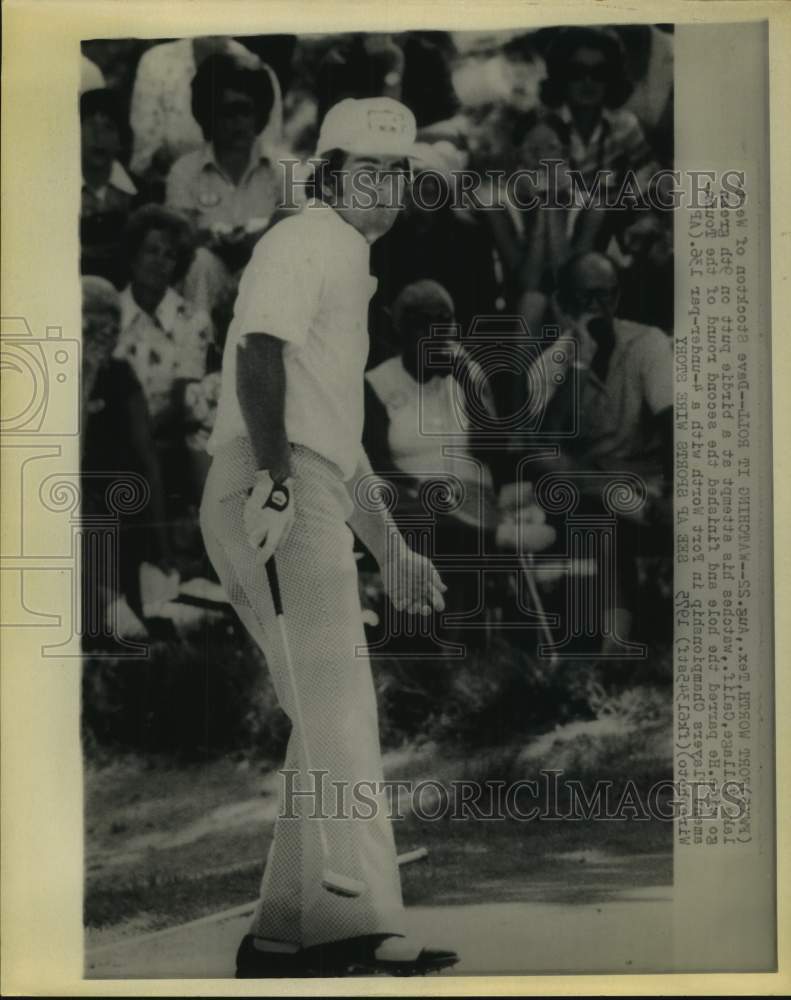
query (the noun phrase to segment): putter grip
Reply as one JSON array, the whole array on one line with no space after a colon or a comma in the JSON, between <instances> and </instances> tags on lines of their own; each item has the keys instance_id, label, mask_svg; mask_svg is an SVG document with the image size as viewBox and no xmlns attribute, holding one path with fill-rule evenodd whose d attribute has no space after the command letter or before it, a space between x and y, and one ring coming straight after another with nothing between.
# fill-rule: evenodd
<instances>
[{"instance_id":1,"label":"putter grip","mask_svg":"<svg viewBox=\"0 0 791 1000\"><path fill-rule=\"evenodd\" d=\"M265 566L266 572L276 614L279 616L283 614L283 607L278 575L274 555L267 562Z\"/></svg>"}]
</instances>

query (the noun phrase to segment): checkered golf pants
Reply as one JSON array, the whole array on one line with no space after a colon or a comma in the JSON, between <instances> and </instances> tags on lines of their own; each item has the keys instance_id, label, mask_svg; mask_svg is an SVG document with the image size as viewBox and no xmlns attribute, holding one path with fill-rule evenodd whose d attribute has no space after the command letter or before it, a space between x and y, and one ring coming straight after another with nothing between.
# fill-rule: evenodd
<instances>
[{"instance_id":1,"label":"checkered golf pants","mask_svg":"<svg viewBox=\"0 0 791 1000\"><path fill-rule=\"evenodd\" d=\"M287 631L313 769L326 771L324 809L332 818L314 819L316 796L291 797L288 809L281 808L265 870L252 930L260 937L308 946L360 935L405 933L400 881L386 797L378 793L374 818L368 806L360 808L364 818L339 817L334 782L344 783L348 805L355 801L351 788L358 782L368 782L362 794L372 799L371 784L382 780L377 708L362 622L351 531L346 522L353 504L336 467L311 450L297 445L293 451L295 519L289 534L276 553ZM243 530L243 509L256 467L248 439L238 438L218 450L209 473L201 510L201 525L207 552L238 615L264 653L280 704L293 722L283 771L299 771L291 783L302 790L316 791L319 781L305 774L301 736L296 730L282 644L263 565L257 562ZM365 891L357 898L341 898L320 887L323 865L317 823L323 822L329 845L328 866L337 873L365 882Z\"/></svg>"}]
</instances>

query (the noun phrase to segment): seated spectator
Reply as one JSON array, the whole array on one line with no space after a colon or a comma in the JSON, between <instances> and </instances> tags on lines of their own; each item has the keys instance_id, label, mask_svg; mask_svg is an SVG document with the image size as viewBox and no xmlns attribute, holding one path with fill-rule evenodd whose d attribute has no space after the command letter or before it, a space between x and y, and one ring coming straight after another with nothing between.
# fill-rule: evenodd
<instances>
[{"instance_id":1,"label":"seated spectator","mask_svg":"<svg viewBox=\"0 0 791 1000\"><path fill-rule=\"evenodd\" d=\"M214 307L228 283L236 278L248 261L257 240L270 223L274 211L282 200L283 174L279 163L273 162L261 147L258 137L269 118L274 95L267 70L241 68L231 56L214 54L201 63L192 82L192 107L206 140L202 147L181 157L173 166L168 176L166 201L168 206L186 214L196 226L200 248L185 284L185 295L208 312Z\"/></svg>"},{"instance_id":2,"label":"seated spectator","mask_svg":"<svg viewBox=\"0 0 791 1000\"><path fill-rule=\"evenodd\" d=\"M193 232L186 219L160 206L150 205L140 209L130 218L124 240L130 280L120 297L122 327L114 356L127 361L135 372L144 392L151 417L154 437L165 470L171 468L169 457L183 449L186 427L182 398L186 382L203 378L207 371L207 354L211 341L211 323L206 313L190 305L173 287L188 268L194 249ZM180 484L168 477L168 495L179 491Z\"/></svg>"},{"instance_id":3,"label":"seated spectator","mask_svg":"<svg viewBox=\"0 0 791 1000\"><path fill-rule=\"evenodd\" d=\"M137 189L118 159L122 141L122 132L125 126L114 96L108 89L91 89L80 96L82 183L80 219L81 273L102 276L118 286L122 279L122 267L119 254L120 236L130 211Z\"/></svg>"},{"instance_id":4,"label":"seated spectator","mask_svg":"<svg viewBox=\"0 0 791 1000\"><path fill-rule=\"evenodd\" d=\"M604 210L593 207L584 207L571 187L568 173L570 166L570 135L568 126L555 114L532 110L519 118L514 126L513 141L516 152L512 169L535 172L535 182L525 174L521 175L510 197L501 196L501 210L482 213L491 227L498 253L507 273L511 299L526 319L529 329L538 335L545 320L546 308L555 285L557 271L570 256L594 248L602 239ZM541 202L534 207L520 208L537 199Z\"/></svg>"},{"instance_id":5,"label":"seated spectator","mask_svg":"<svg viewBox=\"0 0 791 1000\"><path fill-rule=\"evenodd\" d=\"M203 141L203 130L193 113L191 84L197 70L206 58L220 53L233 57L241 67L254 70L262 68L268 73L273 93L272 113L261 133L262 148L273 150L280 145L282 128L282 99L278 79L270 68L241 43L222 36L203 36L155 45L144 54L138 65L131 98L130 121L134 139L130 169L136 174L164 181L170 167L179 157L200 147Z\"/></svg>"},{"instance_id":6,"label":"seated spectator","mask_svg":"<svg viewBox=\"0 0 791 1000\"><path fill-rule=\"evenodd\" d=\"M619 518L614 613L618 637L628 639L638 596L636 559L661 537L662 554L672 555L672 542L667 535L671 499L673 448L673 382L672 349L669 337L660 330L618 317L619 281L615 264L601 253L587 253L571 258L559 272L556 296L563 333L540 358L530 380L540 394L544 410L543 430L571 426L572 415L579 430L577 438L561 440L559 457L535 464L542 471L567 473L582 493L582 504L592 512L602 513L602 478L573 477L578 473L635 472L645 484L649 503L633 516ZM576 363L576 378L569 377L569 364ZM558 350L567 342L572 350Z\"/></svg>"},{"instance_id":7,"label":"seated spectator","mask_svg":"<svg viewBox=\"0 0 791 1000\"><path fill-rule=\"evenodd\" d=\"M393 304L393 323L402 348L399 354L366 373L364 444L374 469L396 487L398 501L393 514L406 528L417 516L433 520L432 546L435 557L471 555L470 565L458 564L448 571L453 578L446 596L448 612L472 612L481 605L480 556L496 545L513 544L518 533L519 544L537 552L553 542L555 534L536 505L528 502L520 512L498 510L496 495L497 454L488 455L474 439L483 419L496 416L483 372L454 337L442 338L434 328L453 325L453 302L446 290L432 280L422 280L406 286ZM431 338L431 353L426 351L426 339Z\"/></svg>"},{"instance_id":8,"label":"seated spectator","mask_svg":"<svg viewBox=\"0 0 791 1000\"><path fill-rule=\"evenodd\" d=\"M454 322L454 304L447 291L435 281L421 280L408 285L400 292L393 305L393 322L401 352L366 373L366 449L376 471L396 473L402 482L405 474L417 483L435 480L445 474L460 478L467 488L463 504L456 512L458 519L478 527L492 510L493 482L488 468L480 466L469 449L467 421L456 404L463 391L446 361L441 365L431 362L421 343L431 334L433 325L448 326ZM449 354L456 358L455 369L460 370L458 354L463 351L457 341L449 340L446 344ZM468 454L447 456L443 447L450 443L460 446ZM425 433L425 427L431 427L431 434ZM437 337L438 347L444 343Z\"/></svg>"},{"instance_id":9,"label":"seated spectator","mask_svg":"<svg viewBox=\"0 0 791 1000\"><path fill-rule=\"evenodd\" d=\"M457 520L492 534L496 529L494 495L501 481L511 481L512 461L497 462L497 454L487 454L476 440L482 417L496 418L493 398L482 369L458 340L452 299L444 288L432 280L419 280L405 287L393 303L393 324L400 346L399 353L366 372L366 414L364 442L374 468L383 475L391 474L406 488L401 499L405 510L410 510L421 483L433 482L444 473L463 481L466 490L455 515ZM447 339L431 332L434 327L449 327ZM426 337L432 339L432 354L426 354ZM453 455L447 454L447 445L453 445Z\"/></svg>"},{"instance_id":10,"label":"seated spectator","mask_svg":"<svg viewBox=\"0 0 791 1000\"><path fill-rule=\"evenodd\" d=\"M674 324L674 287L673 222L672 213L640 210L627 219L617 237L617 245L611 245L610 252L614 254L620 273L621 293L619 311L622 318L658 327L671 335Z\"/></svg>"},{"instance_id":11,"label":"seated spectator","mask_svg":"<svg viewBox=\"0 0 791 1000\"><path fill-rule=\"evenodd\" d=\"M545 403L550 405L559 397L558 385L571 385L573 380L556 381L551 377L575 357L583 376L579 404L582 408L577 421L582 434L567 446L567 455L577 454L589 468L612 469L640 468L664 488L669 488L672 470L672 348L670 339L662 330L617 317L620 293L618 271L610 258L594 251L571 258L559 272L556 298L563 331L556 344L541 357L541 384L547 381ZM574 352L556 351L567 339L575 344Z\"/></svg>"},{"instance_id":12,"label":"seated spectator","mask_svg":"<svg viewBox=\"0 0 791 1000\"><path fill-rule=\"evenodd\" d=\"M623 108L632 88L626 73L622 43L614 32L599 27L568 27L557 32L547 52L547 77L542 86L542 102L555 111L569 127L570 164L580 171L590 188L601 171L613 171L612 183L617 191L626 171L633 171L639 183L644 184L658 168L655 156L634 113Z\"/></svg>"},{"instance_id":13,"label":"seated spectator","mask_svg":"<svg viewBox=\"0 0 791 1000\"><path fill-rule=\"evenodd\" d=\"M131 472L142 476L150 489L150 500L140 512L122 518L119 540L119 594L114 593L115 580L94 577L86 579L84 593L103 606L122 595L137 617L143 614L140 586L140 568L146 560L168 573L172 566L159 464L152 436L145 396L128 362L112 357L119 337L121 309L118 293L109 282L99 277L89 276L82 279L83 314L82 399L81 467L83 475L81 499L83 516L107 516L106 491L113 481L123 482L124 475Z\"/></svg>"},{"instance_id":14,"label":"seated spectator","mask_svg":"<svg viewBox=\"0 0 791 1000\"><path fill-rule=\"evenodd\" d=\"M424 280L405 287L393 304L393 321L402 352L367 372L365 395L366 404L364 444L374 470L394 484L398 493L394 517L405 526L414 515L433 519L432 550L433 556L472 554L481 551L484 533L496 530L493 484L489 469L465 445L467 423L454 402L461 388L446 364L434 367L421 349L421 340L431 335L433 324L445 325L453 322L453 303L446 290L435 282ZM479 574L475 568L450 574L447 612L471 611L480 605ZM445 454L448 443L459 446L461 453ZM461 639L452 628L444 638Z\"/></svg>"}]
</instances>

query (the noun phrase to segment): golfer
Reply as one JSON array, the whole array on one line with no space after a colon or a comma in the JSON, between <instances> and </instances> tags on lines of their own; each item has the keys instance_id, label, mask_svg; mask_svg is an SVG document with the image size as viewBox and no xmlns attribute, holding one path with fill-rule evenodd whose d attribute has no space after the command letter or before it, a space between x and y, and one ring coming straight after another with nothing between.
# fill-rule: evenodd
<instances>
[{"instance_id":1,"label":"golfer","mask_svg":"<svg viewBox=\"0 0 791 1000\"><path fill-rule=\"evenodd\" d=\"M406 178L416 129L413 113L392 98L345 99L330 109L321 126L317 153L326 163L317 171L316 198L301 213L280 221L260 240L243 275L225 349L221 401L209 450L214 454L200 513L206 549L237 613L264 652L280 704L293 722L283 774L294 774L302 795L292 795L278 818L250 934L244 937L237 955L237 977L252 978L350 974L354 971L417 975L455 964L457 956L408 938L394 842L386 797L378 792L372 818L356 818L337 808L336 788L346 788L351 802L358 781L375 788L383 780L376 703L361 616L351 526L377 559L391 599L397 607L424 615L443 608L443 583L430 561L409 550L382 506L355 502L355 484L372 473L362 448L364 372L368 352L367 309L377 281L369 273L369 246L392 227L399 209L398 182ZM266 568L272 556L279 580L290 660L278 626ZM323 886L328 866L343 881L360 889L341 896ZM322 818L315 791L326 789ZM310 775L305 766L305 745L310 746Z\"/></svg>"}]
</instances>

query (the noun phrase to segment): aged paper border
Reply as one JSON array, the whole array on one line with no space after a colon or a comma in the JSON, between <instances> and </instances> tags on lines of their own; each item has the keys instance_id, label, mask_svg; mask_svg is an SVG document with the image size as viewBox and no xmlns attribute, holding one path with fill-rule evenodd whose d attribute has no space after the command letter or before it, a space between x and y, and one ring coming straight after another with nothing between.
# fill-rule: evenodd
<instances>
[{"instance_id":1,"label":"aged paper border","mask_svg":"<svg viewBox=\"0 0 791 1000\"><path fill-rule=\"evenodd\" d=\"M791 152L787 112L791 95L791 8L781 0L754 3L749 0L647 0L638 4L624 0L573 0L470 3L408 0L395 4L365 0L291 0L173 0L169 4L148 0L9 0L4 5L2 159L2 315L23 316L38 337L49 326L62 326L64 337L79 337L76 218L79 192L76 99L79 69L79 40L84 37L167 37L203 33L255 33L277 31L397 30L410 27L473 29L584 22L707 22L769 20L771 102L773 393L775 568L778 847L777 851L779 972L757 975L568 976L351 980L289 982L287 991L294 996L329 995L619 995L782 994L791 986L789 975L789 865L783 856L790 845L788 807L791 791L785 722L791 712L791 685L784 669L791 647L791 625L783 610L791 605L791 577L783 571L791 539L784 488L789 481L791 458L782 444L791 439L791 347L784 331L791 308L791 188L785 183ZM40 660L33 630L2 629L2 992L29 995L278 995L282 986L230 980L82 981L82 775L77 723L79 704L79 658ZM38 532L38 511L15 508L4 488L3 539L17 531L20 516ZM58 595L43 585L26 596L40 608L51 608ZM77 468L76 438L63 440L62 453L66 467ZM73 276L62 262L75 261Z\"/></svg>"}]
</instances>

